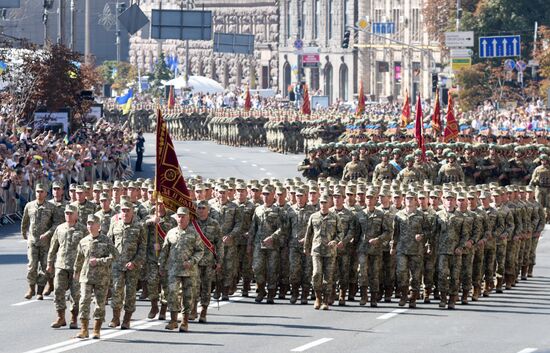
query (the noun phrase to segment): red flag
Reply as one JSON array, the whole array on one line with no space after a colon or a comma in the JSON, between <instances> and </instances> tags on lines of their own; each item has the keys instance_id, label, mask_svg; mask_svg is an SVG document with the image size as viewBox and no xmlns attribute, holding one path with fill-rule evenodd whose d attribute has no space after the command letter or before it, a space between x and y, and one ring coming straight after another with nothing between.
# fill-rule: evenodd
<instances>
[{"instance_id":1,"label":"red flag","mask_svg":"<svg viewBox=\"0 0 550 353\"><path fill-rule=\"evenodd\" d=\"M250 94L250 93L248 86L246 92L244 108L246 112L250 111L252 106Z\"/></svg>"},{"instance_id":2,"label":"red flag","mask_svg":"<svg viewBox=\"0 0 550 353\"><path fill-rule=\"evenodd\" d=\"M448 99L448 107L446 117L446 126L444 132L444 142L448 142L454 139L458 136L459 130L458 124L456 119L454 115L453 107L453 103L451 94L449 94Z\"/></svg>"},{"instance_id":3,"label":"red flag","mask_svg":"<svg viewBox=\"0 0 550 353\"><path fill-rule=\"evenodd\" d=\"M423 115L420 95L419 94L416 103L415 126L415 136L417 143L418 147L422 150L422 160L425 162L426 158L425 154L426 150L424 142L423 129Z\"/></svg>"},{"instance_id":4,"label":"red flag","mask_svg":"<svg viewBox=\"0 0 550 353\"><path fill-rule=\"evenodd\" d=\"M410 106L410 102L409 97L408 90L406 90L406 95L404 104L402 109L401 120L401 128L405 128L410 122L410 117L411 113Z\"/></svg>"},{"instance_id":5,"label":"red flag","mask_svg":"<svg viewBox=\"0 0 550 353\"><path fill-rule=\"evenodd\" d=\"M168 103L167 101L168 107L167 105L168 109L173 109L175 105L175 100L174 93L173 88L174 90L174 86L170 86L169 94L168 99Z\"/></svg>"},{"instance_id":6,"label":"red flag","mask_svg":"<svg viewBox=\"0 0 550 353\"><path fill-rule=\"evenodd\" d=\"M360 116L364 113L365 109L365 98L364 94L363 81L360 82L360 87L358 99L358 103L356 111L356 116Z\"/></svg>"},{"instance_id":7,"label":"red flag","mask_svg":"<svg viewBox=\"0 0 550 353\"><path fill-rule=\"evenodd\" d=\"M437 137L441 135L441 110L439 96L439 90L436 90L435 101L434 111L432 117L432 128L434 132L435 137Z\"/></svg>"},{"instance_id":8,"label":"red flag","mask_svg":"<svg viewBox=\"0 0 550 353\"><path fill-rule=\"evenodd\" d=\"M161 224L157 224L156 226L158 235L159 235L162 240L164 240L166 236L166 234L160 225Z\"/></svg>"},{"instance_id":9,"label":"red flag","mask_svg":"<svg viewBox=\"0 0 550 353\"><path fill-rule=\"evenodd\" d=\"M174 146L163 118L160 109L157 109L157 128L156 132L157 138L157 145L156 143L157 153L155 184L156 190L163 199L165 207L175 212L178 207L185 207L190 211L192 224L199 234L204 244L211 253L217 258L217 255L214 246L204 234L201 229L196 220L196 210L191 198L189 189L187 187L177 159Z\"/></svg>"},{"instance_id":10,"label":"red flag","mask_svg":"<svg viewBox=\"0 0 550 353\"><path fill-rule=\"evenodd\" d=\"M307 85L304 85L304 94L302 106L302 114L309 115L311 114L311 108L310 104L309 93Z\"/></svg>"}]
</instances>

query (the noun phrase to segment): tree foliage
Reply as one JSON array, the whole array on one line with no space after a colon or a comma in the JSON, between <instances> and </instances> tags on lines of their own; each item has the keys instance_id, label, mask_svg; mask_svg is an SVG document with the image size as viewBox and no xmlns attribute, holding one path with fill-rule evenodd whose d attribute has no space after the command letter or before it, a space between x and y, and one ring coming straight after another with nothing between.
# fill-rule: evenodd
<instances>
[{"instance_id":1,"label":"tree foliage","mask_svg":"<svg viewBox=\"0 0 550 353\"><path fill-rule=\"evenodd\" d=\"M166 64L165 57L163 53L161 53L153 69L153 71L149 78L151 88L151 92L152 92L154 96L159 97L163 95L163 85L162 81L170 80L172 77L172 73Z\"/></svg>"},{"instance_id":2,"label":"tree foliage","mask_svg":"<svg viewBox=\"0 0 550 353\"><path fill-rule=\"evenodd\" d=\"M97 68L104 84L110 84L112 88L118 91L124 90L126 88L137 81L137 68L129 63L127 62L106 61Z\"/></svg>"}]
</instances>

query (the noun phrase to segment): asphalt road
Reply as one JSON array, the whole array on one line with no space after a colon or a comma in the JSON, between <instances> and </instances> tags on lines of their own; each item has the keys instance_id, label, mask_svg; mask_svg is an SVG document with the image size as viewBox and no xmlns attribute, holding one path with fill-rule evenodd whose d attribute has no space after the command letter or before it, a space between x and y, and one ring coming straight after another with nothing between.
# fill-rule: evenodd
<instances>
[{"instance_id":1,"label":"asphalt road","mask_svg":"<svg viewBox=\"0 0 550 353\"><path fill-rule=\"evenodd\" d=\"M71 339L78 331L65 328L55 330L48 327L56 317L51 295L41 302L22 298L26 290L26 244L21 238L17 226L0 227L0 276L3 280L0 301L0 352L22 352L47 353L71 351L82 352L216 352L233 353L256 352L260 353L287 352L416 352L420 353L459 352L491 352L508 353L550 352L550 227L545 231L539 245L535 277L521 282L513 290L486 298L466 306L458 305L455 311L437 309L437 304L419 304L416 310L398 308L397 303L381 303L378 308L359 307L357 302L349 302L347 307L332 306L330 311L315 311L312 305L290 305L287 300L277 300L275 305L255 304L252 298L242 298L236 293L229 302L222 302L218 311L216 302L210 306L208 324L191 323L189 334L164 330L164 322L146 319L149 306L148 302L138 301L138 309L134 315L131 330L103 330L101 341ZM247 178L259 178L265 176L289 177L295 175L296 156L285 156L273 154L261 149L234 149L207 142L175 143L181 162L191 174L197 173L206 177L239 176ZM153 138L147 136L146 162L150 170L154 163L151 156ZM111 310L107 307L107 320L111 319Z\"/></svg>"}]
</instances>

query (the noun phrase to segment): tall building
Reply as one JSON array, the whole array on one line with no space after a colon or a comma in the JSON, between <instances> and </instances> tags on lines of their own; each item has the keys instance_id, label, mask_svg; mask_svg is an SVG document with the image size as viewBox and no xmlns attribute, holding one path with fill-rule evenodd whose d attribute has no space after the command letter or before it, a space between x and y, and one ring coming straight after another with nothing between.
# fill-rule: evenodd
<instances>
[{"instance_id":1,"label":"tall building","mask_svg":"<svg viewBox=\"0 0 550 353\"><path fill-rule=\"evenodd\" d=\"M278 86L278 67L279 19L278 8L275 1L233 0L206 0L194 2L194 8L200 10L211 10L213 14L213 26L214 32L249 34L255 34L255 48L253 57L240 54L214 53L212 49L212 41L190 41L190 74L210 77L219 82L225 87L238 86L245 84L250 84L252 88L260 88L264 89ZM178 71L183 74L185 67L185 41L175 40L165 40L161 42L150 38L150 27L146 26L130 39L130 50L129 55L131 63L139 66L143 73L151 71L161 51L167 56L176 56L178 60ZM141 0L140 7L145 14L150 18L152 9L177 9L186 8L186 1L176 0L162 0L162 4L157 0Z\"/></svg>"},{"instance_id":2,"label":"tall building","mask_svg":"<svg viewBox=\"0 0 550 353\"><path fill-rule=\"evenodd\" d=\"M281 17L281 34L279 40L279 80L284 88L301 80L308 84L310 91L317 91L322 95L327 95L331 104L337 99L345 101L353 100L359 89L359 81L363 82L365 93L373 100L402 98L407 90L412 97L421 92L423 98L431 97L432 73L441 60L441 52L437 42L429 36L423 21L422 0L283 0L279 2ZM319 47L320 61L318 68L302 68L294 46L298 38L305 47ZM348 49L341 48L345 31L351 26L356 26L361 19L366 20L368 24L364 31L356 31L352 29ZM392 34L372 33L374 24L392 22L394 29Z\"/></svg>"}]
</instances>

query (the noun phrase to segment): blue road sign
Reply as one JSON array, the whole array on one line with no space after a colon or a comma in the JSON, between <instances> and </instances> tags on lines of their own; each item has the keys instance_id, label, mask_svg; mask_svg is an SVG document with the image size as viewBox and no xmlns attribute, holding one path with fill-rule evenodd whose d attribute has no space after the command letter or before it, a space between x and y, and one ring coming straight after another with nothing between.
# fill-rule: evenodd
<instances>
[{"instance_id":1,"label":"blue road sign","mask_svg":"<svg viewBox=\"0 0 550 353\"><path fill-rule=\"evenodd\" d=\"M379 23L373 23L372 26L372 32L376 34L391 34L395 33L395 24L392 22L381 22Z\"/></svg>"},{"instance_id":2,"label":"blue road sign","mask_svg":"<svg viewBox=\"0 0 550 353\"><path fill-rule=\"evenodd\" d=\"M479 37L479 58L493 58L506 57L521 56L521 40L519 35L515 35L513 36L503 36L483 37Z\"/></svg>"}]
</instances>

